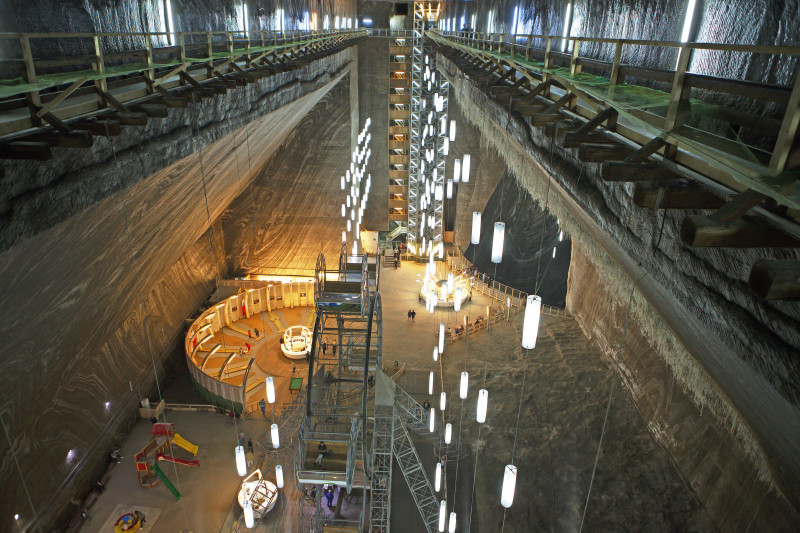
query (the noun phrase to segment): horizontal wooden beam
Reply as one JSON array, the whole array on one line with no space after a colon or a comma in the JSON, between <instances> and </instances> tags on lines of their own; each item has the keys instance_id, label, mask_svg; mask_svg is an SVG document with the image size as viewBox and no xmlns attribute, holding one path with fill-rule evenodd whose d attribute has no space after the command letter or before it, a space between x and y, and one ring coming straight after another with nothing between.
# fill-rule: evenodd
<instances>
[{"instance_id":1,"label":"horizontal wooden beam","mask_svg":"<svg viewBox=\"0 0 800 533\"><path fill-rule=\"evenodd\" d=\"M558 121L562 116L558 113L538 113L530 115L530 121L532 126L543 126L553 122Z\"/></svg>"},{"instance_id":2,"label":"horizontal wooden beam","mask_svg":"<svg viewBox=\"0 0 800 533\"><path fill-rule=\"evenodd\" d=\"M614 143L605 134L594 132L587 133L575 132L564 132L563 147L568 148L574 148L586 143L602 144L609 143Z\"/></svg>"},{"instance_id":3,"label":"horizontal wooden beam","mask_svg":"<svg viewBox=\"0 0 800 533\"><path fill-rule=\"evenodd\" d=\"M49 143L43 142L38 142L16 141L18 142L0 143L0 159L33 160L37 160L42 161L52 159L52 154Z\"/></svg>"},{"instance_id":4,"label":"horizontal wooden beam","mask_svg":"<svg viewBox=\"0 0 800 533\"><path fill-rule=\"evenodd\" d=\"M634 204L650 209L716 209L724 205L724 200L696 182L684 182L670 183L646 181L635 182L632 198Z\"/></svg>"},{"instance_id":5,"label":"horizontal wooden beam","mask_svg":"<svg viewBox=\"0 0 800 533\"><path fill-rule=\"evenodd\" d=\"M761 298L767 300L800 300L800 262L795 260L759 260L752 266L748 282L749 287Z\"/></svg>"},{"instance_id":6,"label":"horizontal wooden beam","mask_svg":"<svg viewBox=\"0 0 800 533\"><path fill-rule=\"evenodd\" d=\"M601 178L606 181L628 182L649 181L662 181L666 180L671 181L678 177L675 173L663 166L655 162L645 163L626 163L622 161L604 161L601 167Z\"/></svg>"},{"instance_id":7,"label":"horizontal wooden beam","mask_svg":"<svg viewBox=\"0 0 800 533\"><path fill-rule=\"evenodd\" d=\"M143 126L147 124L147 115L142 112L118 112L111 115L111 117L118 122L123 125L138 125Z\"/></svg>"},{"instance_id":8,"label":"horizontal wooden beam","mask_svg":"<svg viewBox=\"0 0 800 533\"><path fill-rule=\"evenodd\" d=\"M112 120L98 120L94 121L90 120L80 120L70 124L75 130L84 130L89 131L92 135L103 136L117 136L121 134L121 125L119 122Z\"/></svg>"},{"instance_id":9,"label":"horizontal wooden beam","mask_svg":"<svg viewBox=\"0 0 800 533\"><path fill-rule=\"evenodd\" d=\"M619 144L598 144L586 143L580 145L578 151L578 158L583 162L602 162L612 160L618 160L623 159L631 152L628 148Z\"/></svg>"},{"instance_id":10,"label":"horizontal wooden beam","mask_svg":"<svg viewBox=\"0 0 800 533\"><path fill-rule=\"evenodd\" d=\"M34 142L45 142L53 146L75 148L90 148L93 144L93 138L89 131L75 130L68 132L55 132L49 131L36 133L25 137Z\"/></svg>"},{"instance_id":11,"label":"horizontal wooden beam","mask_svg":"<svg viewBox=\"0 0 800 533\"><path fill-rule=\"evenodd\" d=\"M166 118L168 114L167 106L154 103L144 103L131 106L131 110L137 112L141 112L145 113L148 117L161 118Z\"/></svg>"},{"instance_id":12,"label":"horizontal wooden beam","mask_svg":"<svg viewBox=\"0 0 800 533\"><path fill-rule=\"evenodd\" d=\"M764 248L781 247L787 247L792 248L800 246L800 241L757 219L747 220L742 218L724 222L715 221L711 217L696 215L690 215L683 218L680 234L681 239L684 244L694 247Z\"/></svg>"}]
</instances>

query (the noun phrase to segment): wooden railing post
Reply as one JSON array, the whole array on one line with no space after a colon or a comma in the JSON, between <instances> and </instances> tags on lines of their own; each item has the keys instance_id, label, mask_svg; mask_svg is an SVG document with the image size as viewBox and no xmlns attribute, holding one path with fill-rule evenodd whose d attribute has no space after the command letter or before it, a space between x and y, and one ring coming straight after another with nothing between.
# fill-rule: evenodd
<instances>
[{"instance_id":1,"label":"wooden railing post","mask_svg":"<svg viewBox=\"0 0 800 533\"><path fill-rule=\"evenodd\" d=\"M664 127L667 132L676 132L682 125L688 106L688 101L690 90L685 83L685 76L691 55L691 48L684 44L680 49L678 61L673 81L669 105L665 119ZM677 153L677 147L674 143L670 143L665 148L664 154L667 159L674 159Z\"/></svg>"},{"instance_id":2,"label":"wooden railing post","mask_svg":"<svg viewBox=\"0 0 800 533\"><path fill-rule=\"evenodd\" d=\"M154 90L151 84L154 79L153 58L151 36L149 33L145 35L145 62L148 68L144 73L145 77L150 83L146 83L146 87L145 87L147 94L152 94Z\"/></svg>"},{"instance_id":3,"label":"wooden railing post","mask_svg":"<svg viewBox=\"0 0 800 533\"><path fill-rule=\"evenodd\" d=\"M227 32L228 41L227 45L227 49L228 53L232 55L234 51L234 45L233 32ZM227 73L233 72L233 69L229 64L226 69ZM231 57L227 58L231 60Z\"/></svg>"},{"instance_id":4,"label":"wooden railing post","mask_svg":"<svg viewBox=\"0 0 800 533\"><path fill-rule=\"evenodd\" d=\"M34 84L37 82L35 70L35 66L32 55L29 38L26 34L20 34L20 44L24 65L24 78L27 83ZM38 90L34 90L25 93L33 125L37 126L41 125L41 120L36 114L41 104L40 96Z\"/></svg>"},{"instance_id":5,"label":"wooden railing post","mask_svg":"<svg viewBox=\"0 0 800 533\"><path fill-rule=\"evenodd\" d=\"M576 39L573 39L573 45L572 54L570 62L570 74L573 75L577 74L581 72L581 65L579 57L580 41Z\"/></svg>"},{"instance_id":6,"label":"wooden railing post","mask_svg":"<svg viewBox=\"0 0 800 533\"><path fill-rule=\"evenodd\" d=\"M93 37L95 52L95 56L93 64L93 70L103 77L105 73L105 70L101 36L96 33ZM102 77L95 81L95 87L101 91L97 96L100 107L107 107L108 104L102 94L107 92L107 83L106 78Z\"/></svg>"},{"instance_id":7,"label":"wooden railing post","mask_svg":"<svg viewBox=\"0 0 800 533\"><path fill-rule=\"evenodd\" d=\"M550 36L546 36L546 45L544 57L544 69L548 69L552 68L553 60L551 53L553 38ZM546 82L552 79L551 74L545 72L543 75L543 82ZM542 92L542 96L548 98L550 94L550 90L549 86Z\"/></svg>"},{"instance_id":8,"label":"wooden railing post","mask_svg":"<svg viewBox=\"0 0 800 533\"><path fill-rule=\"evenodd\" d=\"M526 61L530 61L530 50L532 42L532 35L528 35L526 45L525 59Z\"/></svg>"}]
</instances>

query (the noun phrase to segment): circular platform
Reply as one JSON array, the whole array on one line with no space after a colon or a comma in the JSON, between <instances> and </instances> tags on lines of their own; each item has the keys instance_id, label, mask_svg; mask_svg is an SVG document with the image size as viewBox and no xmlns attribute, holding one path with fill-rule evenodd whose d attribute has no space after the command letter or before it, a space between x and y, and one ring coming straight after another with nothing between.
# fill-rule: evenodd
<instances>
[{"instance_id":1,"label":"circular platform","mask_svg":"<svg viewBox=\"0 0 800 533\"><path fill-rule=\"evenodd\" d=\"M305 359L310 352L312 340L312 333L310 329L304 326L291 326L283 333L283 341L281 344L281 349L285 356L291 359Z\"/></svg>"}]
</instances>

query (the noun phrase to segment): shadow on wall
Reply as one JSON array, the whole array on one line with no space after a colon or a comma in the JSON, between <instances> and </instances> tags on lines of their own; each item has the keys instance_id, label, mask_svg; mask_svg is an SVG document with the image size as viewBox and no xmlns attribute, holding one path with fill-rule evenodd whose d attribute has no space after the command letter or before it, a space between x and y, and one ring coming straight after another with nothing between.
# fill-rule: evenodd
<instances>
[{"instance_id":1,"label":"shadow on wall","mask_svg":"<svg viewBox=\"0 0 800 533\"><path fill-rule=\"evenodd\" d=\"M543 211L539 203L534 201L529 193L520 188L513 176L505 171L483 211L480 242L477 246L469 245L464 255L476 264L479 270L500 282L529 293L538 293L547 305L564 308L567 290L567 279L570 263L571 243L565 234L559 243L560 230L556 219ZM505 236L502 262L496 265L490 261L494 226L496 222L505 222ZM553 259L553 248L557 253Z\"/></svg>"}]
</instances>

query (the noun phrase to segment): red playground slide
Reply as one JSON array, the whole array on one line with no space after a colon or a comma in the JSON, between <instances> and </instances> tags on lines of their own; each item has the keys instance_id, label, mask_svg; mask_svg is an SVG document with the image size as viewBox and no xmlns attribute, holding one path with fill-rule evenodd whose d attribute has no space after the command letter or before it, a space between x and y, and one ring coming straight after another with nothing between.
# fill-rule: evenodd
<instances>
[{"instance_id":1,"label":"red playground slide","mask_svg":"<svg viewBox=\"0 0 800 533\"><path fill-rule=\"evenodd\" d=\"M199 460L186 460L177 458L159 453L155 456L158 461L167 461L188 466L199 466L200 464Z\"/></svg>"}]
</instances>

